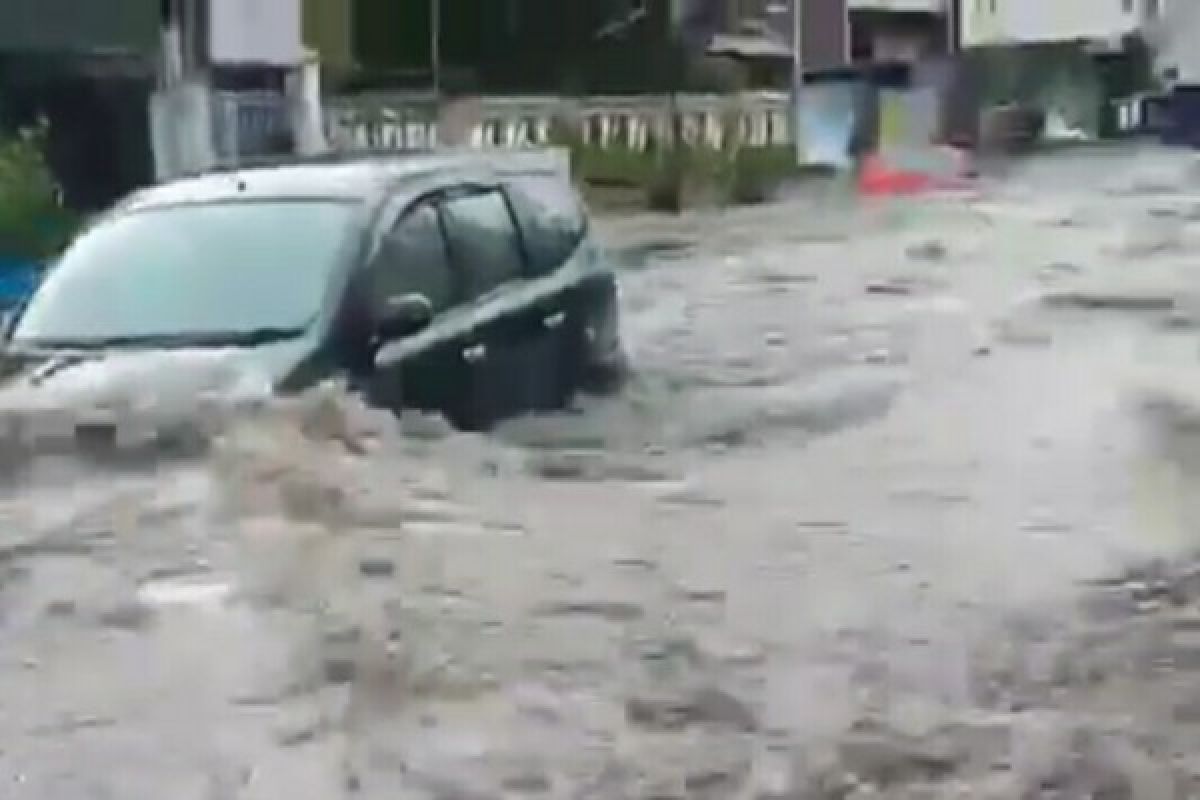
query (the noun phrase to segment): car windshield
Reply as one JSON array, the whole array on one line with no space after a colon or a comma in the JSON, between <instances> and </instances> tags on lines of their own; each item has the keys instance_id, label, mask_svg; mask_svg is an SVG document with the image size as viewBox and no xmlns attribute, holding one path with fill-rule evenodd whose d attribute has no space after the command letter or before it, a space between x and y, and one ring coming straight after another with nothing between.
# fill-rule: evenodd
<instances>
[{"instance_id":1,"label":"car windshield","mask_svg":"<svg viewBox=\"0 0 1200 800\"><path fill-rule=\"evenodd\" d=\"M78 238L49 273L22 316L11 338L18 343L88 343L149 340L159 337L180 339L244 335L256 332L302 330L319 312L332 274L352 226L353 204L331 200L268 200L180 206L134 212L102 223Z\"/></svg>"}]
</instances>

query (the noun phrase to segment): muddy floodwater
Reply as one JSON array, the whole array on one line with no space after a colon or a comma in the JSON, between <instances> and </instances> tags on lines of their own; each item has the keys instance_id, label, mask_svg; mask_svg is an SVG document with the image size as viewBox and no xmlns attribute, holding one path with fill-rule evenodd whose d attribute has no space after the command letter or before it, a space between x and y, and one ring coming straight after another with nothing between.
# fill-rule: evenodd
<instances>
[{"instance_id":1,"label":"muddy floodwater","mask_svg":"<svg viewBox=\"0 0 1200 800\"><path fill-rule=\"evenodd\" d=\"M187 407L194 390L163 393L206 451L173 455L137 444L114 464L30 436L21 397L5 400L0 589L0 798L43 800L253 800L578 798L600 800L898 798L1183 798L1200 796L1200 412L1200 164L1187 154L1123 148L1044 157L1014 166L969 194L863 204L828 188L757 209L601 220L605 240L622 263L625 337L638 374L620 397L582 399L571 412L510 422L489 436L455 434L436 418L374 414L332 386L295 400Z\"/></svg>"}]
</instances>

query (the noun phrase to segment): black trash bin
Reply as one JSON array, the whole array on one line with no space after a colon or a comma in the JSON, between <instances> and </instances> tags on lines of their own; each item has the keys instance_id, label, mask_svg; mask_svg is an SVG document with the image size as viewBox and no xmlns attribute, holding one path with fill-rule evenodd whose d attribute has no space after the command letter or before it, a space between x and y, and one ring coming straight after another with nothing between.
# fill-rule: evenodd
<instances>
[{"instance_id":1,"label":"black trash bin","mask_svg":"<svg viewBox=\"0 0 1200 800\"><path fill-rule=\"evenodd\" d=\"M1162 135L1163 144L1200 148L1200 85L1181 85L1173 88L1167 97Z\"/></svg>"}]
</instances>

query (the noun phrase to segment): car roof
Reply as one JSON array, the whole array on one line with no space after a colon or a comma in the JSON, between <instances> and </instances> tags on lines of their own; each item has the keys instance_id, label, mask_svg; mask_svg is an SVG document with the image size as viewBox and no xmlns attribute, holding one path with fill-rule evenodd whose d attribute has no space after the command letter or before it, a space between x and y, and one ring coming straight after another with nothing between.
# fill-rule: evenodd
<instances>
[{"instance_id":1,"label":"car roof","mask_svg":"<svg viewBox=\"0 0 1200 800\"><path fill-rule=\"evenodd\" d=\"M390 189L403 182L418 182L423 178L443 177L448 180L467 177L482 179L495 177L487 161L467 154L426 153L420 154L366 154L342 159L336 156L307 161L296 159L234 169L223 169L178 179L138 191L126 199L114 210L125 212L175 205L263 199L287 199L322 198L369 203L380 198Z\"/></svg>"}]
</instances>

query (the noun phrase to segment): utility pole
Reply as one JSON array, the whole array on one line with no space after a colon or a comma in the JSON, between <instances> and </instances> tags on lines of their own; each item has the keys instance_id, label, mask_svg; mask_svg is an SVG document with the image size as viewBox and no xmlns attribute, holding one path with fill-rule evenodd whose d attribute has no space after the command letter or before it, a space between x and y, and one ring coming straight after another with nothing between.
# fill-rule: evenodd
<instances>
[{"instance_id":1,"label":"utility pole","mask_svg":"<svg viewBox=\"0 0 1200 800\"><path fill-rule=\"evenodd\" d=\"M961 0L946 0L945 5L946 23L945 38L946 36L945 54L952 56L958 53L960 41L959 29L961 14Z\"/></svg>"},{"instance_id":2,"label":"utility pole","mask_svg":"<svg viewBox=\"0 0 1200 800\"><path fill-rule=\"evenodd\" d=\"M803 39L804 31L803 8L803 0L789 0L792 7L793 27L792 35L793 41L792 53L793 63L793 83L796 88L803 84L804 69L803 62Z\"/></svg>"},{"instance_id":3,"label":"utility pole","mask_svg":"<svg viewBox=\"0 0 1200 800\"><path fill-rule=\"evenodd\" d=\"M803 38L805 29L803 15L803 0L789 0L792 8L792 56L793 64L792 87L792 106L791 123L794 147L798 159L804 158L800 148L802 144L802 131L800 123L800 111L803 98L804 74L804 55Z\"/></svg>"}]
</instances>

